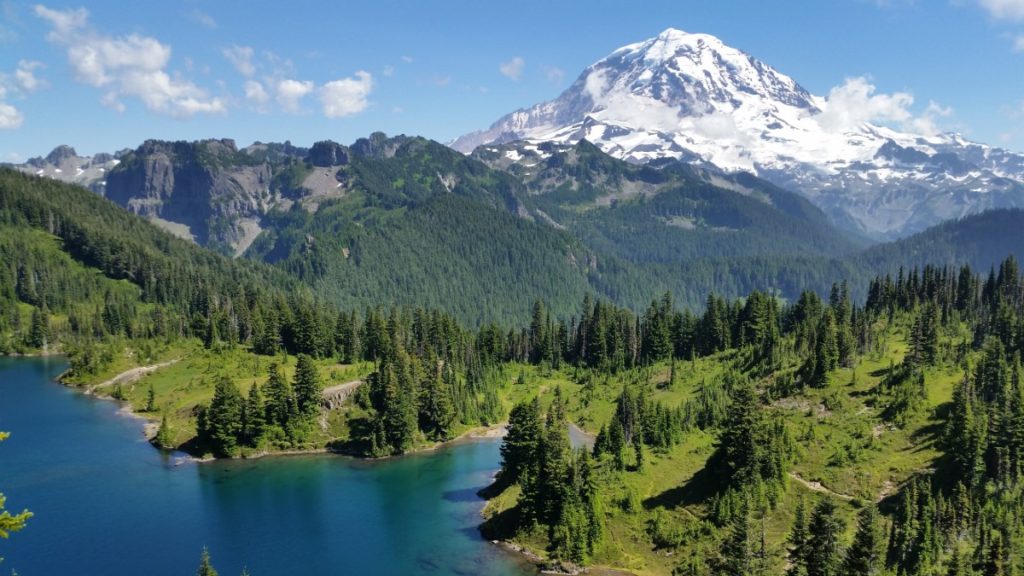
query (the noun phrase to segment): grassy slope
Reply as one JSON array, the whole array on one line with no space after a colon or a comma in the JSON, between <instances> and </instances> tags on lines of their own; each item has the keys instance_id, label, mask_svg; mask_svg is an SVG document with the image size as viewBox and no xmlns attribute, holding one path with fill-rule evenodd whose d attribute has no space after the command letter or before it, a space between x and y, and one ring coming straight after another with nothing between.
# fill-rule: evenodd
<instances>
[{"instance_id":1,"label":"grassy slope","mask_svg":"<svg viewBox=\"0 0 1024 576\"><path fill-rule=\"evenodd\" d=\"M793 477L778 507L763 520L771 562L778 569L785 563L785 541L801 494L810 501L832 491L847 522L847 538L852 538L855 511L866 502L883 500L917 472L931 467L939 452L934 445L942 428L937 415L951 398L954 384L963 376L960 367L948 366L926 369L927 401L910 415L902 428L883 420L881 413L887 396L875 393L891 363L898 364L906 353L906 324L900 320L891 326L881 326L883 337L877 351L859 359L856 366L835 371L827 388L809 390L771 404L770 409L783 414L799 447L791 473L808 483L821 483L817 491ZM641 574L668 574L698 545L710 553L703 557L715 557L716 543L701 532L711 487L701 473L716 444L713 433L696 430L687 433L682 443L665 452L648 452L644 472L615 472L607 464L598 468L607 515L605 547L595 560L597 564L622 568ZM589 392L576 383L572 373L533 370L527 379L543 394L559 385L569 394L571 417L589 432L595 432L611 419L621 385L616 377L598 379L597 385ZM660 365L643 376L654 391L652 397L674 407L683 404L704 380L717 377L729 362L728 353L678 364L676 389L662 389L657 385L668 380L668 366ZM678 549L656 549L648 532L651 522L658 516L680 529L694 531L695 539ZM515 486L491 501L485 513L490 518L513 506L519 491ZM542 533L536 532L518 535L515 542L541 554L547 542ZM961 342L963 334L944 334L944 343ZM760 519L754 520L754 529L760 531Z\"/></svg>"}]
</instances>

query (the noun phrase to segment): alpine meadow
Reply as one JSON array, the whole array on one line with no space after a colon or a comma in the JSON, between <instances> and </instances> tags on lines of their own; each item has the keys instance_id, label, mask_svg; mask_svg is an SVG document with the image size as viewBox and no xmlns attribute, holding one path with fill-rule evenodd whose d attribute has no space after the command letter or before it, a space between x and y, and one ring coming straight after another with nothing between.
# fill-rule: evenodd
<instances>
[{"instance_id":1,"label":"alpine meadow","mask_svg":"<svg viewBox=\"0 0 1024 576\"><path fill-rule=\"evenodd\" d=\"M4 4L0 13L0 485L0 571L16 574L486 575L591 574L706 576L1011 576L1024 571L1024 154L1020 50L1024 2L959 1L942 6L846 0L802 10L750 2L716 6L654 1L637 4L466 6L403 3L227 6L186 2L134 7ZM936 42L954 35L990 53L983 63Z\"/></svg>"}]
</instances>

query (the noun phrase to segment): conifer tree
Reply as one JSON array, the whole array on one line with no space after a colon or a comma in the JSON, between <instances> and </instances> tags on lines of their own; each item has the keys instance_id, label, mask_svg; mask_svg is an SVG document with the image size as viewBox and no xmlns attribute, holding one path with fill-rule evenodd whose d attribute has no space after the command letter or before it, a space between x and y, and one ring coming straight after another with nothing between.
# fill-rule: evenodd
<instances>
[{"instance_id":1,"label":"conifer tree","mask_svg":"<svg viewBox=\"0 0 1024 576\"><path fill-rule=\"evenodd\" d=\"M807 576L839 576L843 573L839 571L842 561L842 552L839 539L843 531L842 521L838 518L835 504L831 499L825 498L818 503L813 512L808 527L807 552L806 556Z\"/></svg>"},{"instance_id":2,"label":"conifer tree","mask_svg":"<svg viewBox=\"0 0 1024 576\"><path fill-rule=\"evenodd\" d=\"M787 573L790 576L805 576L807 572L807 556L808 552L807 548L809 536L807 529L806 503L804 497L801 495L795 511L795 517L793 527L788 538L790 568Z\"/></svg>"},{"instance_id":3,"label":"conifer tree","mask_svg":"<svg viewBox=\"0 0 1024 576\"><path fill-rule=\"evenodd\" d=\"M0 538L8 538L11 533L20 531L24 528L27 521L32 517L32 513L27 510L23 510L20 514L12 514L5 509L6 497L0 492ZM5 432L0 432L0 443L9 438L9 433Z\"/></svg>"},{"instance_id":4,"label":"conifer tree","mask_svg":"<svg viewBox=\"0 0 1024 576\"><path fill-rule=\"evenodd\" d=\"M269 377L264 385L265 410L267 423L279 426L284 430L288 429L293 415L297 412L297 408L292 390L286 379L281 374L277 364L271 364L269 371Z\"/></svg>"},{"instance_id":5,"label":"conifer tree","mask_svg":"<svg viewBox=\"0 0 1024 576\"><path fill-rule=\"evenodd\" d=\"M745 378L736 383L732 391L732 399L727 412L726 420L723 425L719 443L723 456L723 462L728 479L736 485L741 485L753 479L756 472L761 448L758 436L760 425L760 409L757 394L751 382Z\"/></svg>"},{"instance_id":6,"label":"conifer tree","mask_svg":"<svg viewBox=\"0 0 1024 576\"><path fill-rule=\"evenodd\" d=\"M877 511L874 505L867 505L858 516L858 525L853 542L846 553L841 574L845 576L875 576L882 571L881 540L877 524Z\"/></svg>"},{"instance_id":7,"label":"conifer tree","mask_svg":"<svg viewBox=\"0 0 1024 576\"><path fill-rule=\"evenodd\" d=\"M265 426L265 418L266 410L261 392L260 391L260 386L253 384L249 390L243 408L242 435L245 444L255 447L259 439L263 434Z\"/></svg>"},{"instance_id":8,"label":"conifer tree","mask_svg":"<svg viewBox=\"0 0 1024 576\"><path fill-rule=\"evenodd\" d=\"M722 576L752 576L753 570L753 555L751 549L749 529L750 515L748 501L744 499L739 512L733 515L726 538L722 545L721 553L722 557L718 572Z\"/></svg>"},{"instance_id":9,"label":"conifer tree","mask_svg":"<svg viewBox=\"0 0 1024 576\"><path fill-rule=\"evenodd\" d=\"M300 415L305 418L311 418L318 413L321 399L322 385L318 370L311 356L304 354L298 354L296 369L292 388L294 392L296 404Z\"/></svg>"},{"instance_id":10,"label":"conifer tree","mask_svg":"<svg viewBox=\"0 0 1024 576\"><path fill-rule=\"evenodd\" d=\"M447 440L451 437L452 429L456 416L449 386L443 377L442 368L434 360L435 369L431 375L427 377L421 394L420 409L420 428L432 439L442 441Z\"/></svg>"},{"instance_id":11,"label":"conifer tree","mask_svg":"<svg viewBox=\"0 0 1024 576\"><path fill-rule=\"evenodd\" d=\"M200 564L197 570L197 576L218 576L218 573L212 565L208 549L204 546L201 556Z\"/></svg>"},{"instance_id":12,"label":"conifer tree","mask_svg":"<svg viewBox=\"0 0 1024 576\"><path fill-rule=\"evenodd\" d=\"M535 460L542 430L539 399L535 397L532 401L524 401L514 406L510 413L507 428L507 432L500 448L502 463L498 478L501 483L507 485L514 483L520 483L529 472Z\"/></svg>"},{"instance_id":13,"label":"conifer tree","mask_svg":"<svg viewBox=\"0 0 1024 576\"><path fill-rule=\"evenodd\" d=\"M243 401L240 393L234 382L226 376L222 376L215 381L214 394L207 415L208 438L211 444L211 448L215 454L222 456L230 455L234 452L242 432L242 411Z\"/></svg>"},{"instance_id":14,"label":"conifer tree","mask_svg":"<svg viewBox=\"0 0 1024 576\"><path fill-rule=\"evenodd\" d=\"M163 414L160 425L154 438L154 443L157 447L165 450L173 448L173 437L170 430L166 414Z\"/></svg>"}]
</instances>

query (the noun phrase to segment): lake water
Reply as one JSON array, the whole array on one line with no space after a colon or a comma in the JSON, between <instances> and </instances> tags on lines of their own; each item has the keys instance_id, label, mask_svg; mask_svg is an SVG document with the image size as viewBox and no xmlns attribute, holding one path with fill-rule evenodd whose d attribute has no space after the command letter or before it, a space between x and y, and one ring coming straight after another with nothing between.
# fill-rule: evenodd
<instances>
[{"instance_id":1,"label":"lake water","mask_svg":"<svg viewBox=\"0 0 1024 576\"><path fill-rule=\"evenodd\" d=\"M20 576L88 575L188 576L195 573L202 547L206 545L221 576L237 576L246 566L253 576L302 575L422 575L481 574L503 576L534 574L520 559L481 539L476 529L482 504L475 491L488 484L499 463L498 440L466 442L431 453L371 463L327 454L196 464L179 455L163 456L144 441L139 420L119 415L116 403L89 397L52 382L67 366L61 359L0 359L0 429L13 433L0 447L0 489L8 498L8 510L31 509L35 514L25 530L0 541L1 573L16 570Z\"/></svg>"}]
</instances>

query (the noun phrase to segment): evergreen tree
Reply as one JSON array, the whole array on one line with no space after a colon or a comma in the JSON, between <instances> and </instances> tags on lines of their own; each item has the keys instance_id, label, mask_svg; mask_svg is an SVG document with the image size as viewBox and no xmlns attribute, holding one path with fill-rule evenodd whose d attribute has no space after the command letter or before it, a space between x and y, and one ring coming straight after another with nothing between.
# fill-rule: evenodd
<instances>
[{"instance_id":1,"label":"evergreen tree","mask_svg":"<svg viewBox=\"0 0 1024 576\"><path fill-rule=\"evenodd\" d=\"M12 514L5 509L6 497L0 492L0 538L7 539L11 533L17 532L23 529L27 521L32 517L32 513L27 510L23 510L20 514ZM9 438L9 433L5 432L0 432L0 443Z\"/></svg>"},{"instance_id":2,"label":"evergreen tree","mask_svg":"<svg viewBox=\"0 0 1024 576\"><path fill-rule=\"evenodd\" d=\"M157 447L165 450L174 448L173 443L173 437L168 424L167 415L165 414L161 417L161 422L157 432L154 438L154 443Z\"/></svg>"},{"instance_id":3,"label":"evergreen tree","mask_svg":"<svg viewBox=\"0 0 1024 576\"><path fill-rule=\"evenodd\" d=\"M433 440L444 441L450 439L456 416L450 388L444 378L441 366L434 362L436 366L431 375L427 378L421 395L420 408L420 428Z\"/></svg>"},{"instance_id":4,"label":"evergreen tree","mask_svg":"<svg viewBox=\"0 0 1024 576\"><path fill-rule=\"evenodd\" d=\"M204 546L201 556L200 564L197 570L197 576L218 576L218 573L212 565L208 549Z\"/></svg>"},{"instance_id":5,"label":"evergreen tree","mask_svg":"<svg viewBox=\"0 0 1024 576\"><path fill-rule=\"evenodd\" d=\"M810 384L815 387L824 387L827 383L828 374L838 366L839 354L837 328L834 313L831 308L826 308L823 314L817 330L816 340L813 361L813 369Z\"/></svg>"},{"instance_id":6,"label":"evergreen tree","mask_svg":"<svg viewBox=\"0 0 1024 576\"><path fill-rule=\"evenodd\" d=\"M255 447L259 439L264 434L266 409L262 395L260 391L260 386L253 384L249 389L243 408L242 428L241 435L245 444Z\"/></svg>"},{"instance_id":7,"label":"evergreen tree","mask_svg":"<svg viewBox=\"0 0 1024 576\"><path fill-rule=\"evenodd\" d=\"M207 413L207 436L210 442L212 451L219 456L227 456L233 453L241 436L242 426L242 410L243 402L240 392L235 384L230 378L223 376L215 381L214 395Z\"/></svg>"},{"instance_id":8,"label":"evergreen tree","mask_svg":"<svg viewBox=\"0 0 1024 576\"><path fill-rule=\"evenodd\" d=\"M535 397L533 400L520 402L510 412L506 435L500 448L502 463L498 478L502 483L507 485L521 482L528 473L535 460L542 431L539 399Z\"/></svg>"},{"instance_id":9,"label":"evergreen tree","mask_svg":"<svg viewBox=\"0 0 1024 576\"><path fill-rule=\"evenodd\" d=\"M841 576L840 568L843 559L839 538L843 531L843 524L837 515L835 503L830 498L825 498L818 503L813 512L808 527L807 553L806 558L807 576Z\"/></svg>"},{"instance_id":10,"label":"evergreen tree","mask_svg":"<svg viewBox=\"0 0 1024 576\"><path fill-rule=\"evenodd\" d=\"M264 386L265 410L267 423L279 426L286 431L289 429L293 415L298 411L291 387L281 374L276 364L271 364L269 371L269 377Z\"/></svg>"},{"instance_id":11,"label":"evergreen tree","mask_svg":"<svg viewBox=\"0 0 1024 576\"><path fill-rule=\"evenodd\" d=\"M857 530L852 544L846 553L841 574L845 576L876 576L883 569L881 551L881 536L878 531L877 520L877 512L874 505L868 505L859 513Z\"/></svg>"},{"instance_id":12,"label":"evergreen tree","mask_svg":"<svg viewBox=\"0 0 1024 576\"><path fill-rule=\"evenodd\" d=\"M28 338L28 346L35 348L42 348L50 342L51 336L47 311L43 308L35 308L32 313L31 319L30 330Z\"/></svg>"},{"instance_id":13,"label":"evergreen tree","mask_svg":"<svg viewBox=\"0 0 1024 576\"><path fill-rule=\"evenodd\" d=\"M804 497L801 495L797 505L793 527L788 538L789 550L789 559L791 566L787 573L790 576L805 576L807 572L807 561L808 549L807 549L809 537L808 533L806 511L806 503Z\"/></svg>"},{"instance_id":14,"label":"evergreen tree","mask_svg":"<svg viewBox=\"0 0 1024 576\"><path fill-rule=\"evenodd\" d=\"M151 382L147 391L147 400L145 410L147 412L152 412L156 410L155 401L155 391L154 387Z\"/></svg>"},{"instance_id":15,"label":"evergreen tree","mask_svg":"<svg viewBox=\"0 0 1024 576\"><path fill-rule=\"evenodd\" d=\"M761 448L759 436L760 426L760 407L756 392L751 382L745 378L739 380L733 388L731 401L719 440L719 444L727 477L736 486L745 484L754 478L758 470L758 464Z\"/></svg>"},{"instance_id":16,"label":"evergreen tree","mask_svg":"<svg viewBox=\"0 0 1024 576\"><path fill-rule=\"evenodd\" d=\"M749 529L750 516L749 507L745 498L739 512L734 515L726 538L722 545L721 552L722 557L718 572L722 576L753 576L753 555L751 549Z\"/></svg>"},{"instance_id":17,"label":"evergreen tree","mask_svg":"<svg viewBox=\"0 0 1024 576\"><path fill-rule=\"evenodd\" d=\"M319 411L322 389L322 385L318 369L315 364L312 357L307 354L299 354L297 359L296 370L292 387L298 412L303 418L313 418Z\"/></svg>"}]
</instances>

